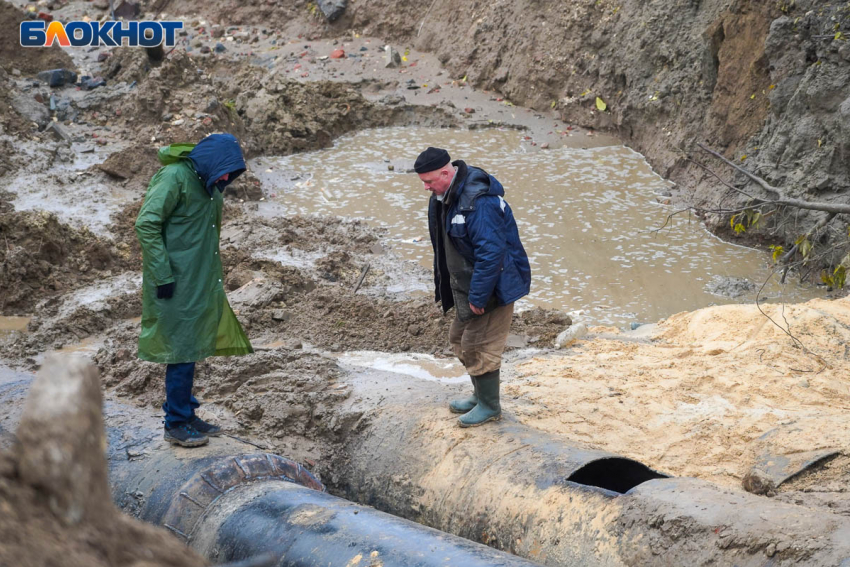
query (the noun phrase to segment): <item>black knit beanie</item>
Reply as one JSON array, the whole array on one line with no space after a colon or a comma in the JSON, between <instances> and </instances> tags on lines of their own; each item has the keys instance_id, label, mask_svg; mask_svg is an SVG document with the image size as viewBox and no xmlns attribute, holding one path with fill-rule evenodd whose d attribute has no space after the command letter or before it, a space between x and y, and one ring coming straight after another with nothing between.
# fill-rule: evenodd
<instances>
[{"instance_id":1,"label":"black knit beanie","mask_svg":"<svg viewBox=\"0 0 850 567\"><path fill-rule=\"evenodd\" d=\"M442 168L450 162L450 156L445 149L429 147L419 155L414 164L414 169L417 174L421 174L433 171Z\"/></svg>"}]
</instances>

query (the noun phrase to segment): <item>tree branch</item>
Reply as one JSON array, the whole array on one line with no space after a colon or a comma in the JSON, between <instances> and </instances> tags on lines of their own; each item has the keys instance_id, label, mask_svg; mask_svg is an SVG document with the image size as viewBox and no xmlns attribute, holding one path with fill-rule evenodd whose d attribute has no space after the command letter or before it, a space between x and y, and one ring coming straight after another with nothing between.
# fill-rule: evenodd
<instances>
[{"instance_id":1,"label":"tree branch","mask_svg":"<svg viewBox=\"0 0 850 567\"><path fill-rule=\"evenodd\" d=\"M718 181L731 190L741 194L753 200L759 201L759 198L749 194L725 181L715 172L703 164L689 157L686 157L687 161L689 161L695 164L707 172L718 180Z\"/></svg>"},{"instance_id":2,"label":"tree branch","mask_svg":"<svg viewBox=\"0 0 850 567\"><path fill-rule=\"evenodd\" d=\"M807 239L834 219L837 213L831 213L818 222L805 236ZM793 256L793 255L797 250L799 246L795 243L793 247L781 257L780 261L784 263L788 262Z\"/></svg>"},{"instance_id":3,"label":"tree branch","mask_svg":"<svg viewBox=\"0 0 850 567\"><path fill-rule=\"evenodd\" d=\"M807 348L798 338L791 333L790 329L790 325L784 315L784 302L781 304L783 309L782 314L788 328L783 327L762 309L761 304L761 295L766 285L774 276L777 272L777 269L774 269L763 282L756 295L755 304L759 312L773 324L787 335L793 342L797 346L805 353L813 358L824 367L832 368L823 357Z\"/></svg>"},{"instance_id":4,"label":"tree branch","mask_svg":"<svg viewBox=\"0 0 850 567\"><path fill-rule=\"evenodd\" d=\"M815 210L831 213L840 214L850 214L850 204L831 203L825 202L809 201L782 197L778 199L762 199L756 198L758 201L772 204L792 206L800 209ZM698 142L697 146L703 150L719 159L737 171L743 174L766 190L781 196L784 193L782 189L771 185L765 180L734 163L715 151ZM736 187L735 190L741 192Z\"/></svg>"},{"instance_id":5,"label":"tree branch","mask_svg":"<svg viewBox=\"0 0 850 567\"><path fill-rule=\"evenodd\" d=\"M702 211L720 214L728 214L732 213L736 214L744 212L752 207L743 207L735 209L701 209L690 206L685 208L678 210L668 214L664 224L660 227L653 229L645 230L641 230L640 233L658 233L661 231L672 221L673 217L685 212L693 211L697 213L702 210Z\"/></svg>"}]
</instances>

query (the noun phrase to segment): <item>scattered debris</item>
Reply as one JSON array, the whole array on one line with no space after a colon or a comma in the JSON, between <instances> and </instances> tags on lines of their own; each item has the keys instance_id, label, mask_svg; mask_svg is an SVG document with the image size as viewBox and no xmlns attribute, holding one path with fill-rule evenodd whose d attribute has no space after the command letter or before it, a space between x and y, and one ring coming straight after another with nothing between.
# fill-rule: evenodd
<instances>
[{"instance_id":1,"label":"scattered debris","mask_svg":"<svg viewBox=\"0 0 850 567\"><path fill-rule=\"evenodd\" d=\"M347 4L347 0L318 0L317 2L320 9L330 23L339 18L345 11Z\"/></svg>"},{"instance_id":2,"label":"scattered debris","mask_svg":"<svg viewBox=\"0 0 850 567\"><path fill-rule=\"evenodd\" d=\"M577 340L588 334L588 328L586 324L582 322L575 324L571 324L568 328L558 335L555 341L555 348L562 348L569 346Z\"/></svg>"},{"instance_id":3,"label":"scattered debris","mask_svg":"<svg viewBox=\"0 0 850 567\"><path fill-rule=\"evenodd\" d=\"M396 68L400 66L402 62L401 57L397 50L392 47L388 45L385 48L385 68Z\"/></svg>"},{"instance_id":4,"label":"scattered debris","mask_svg":"<svg viewBox=\"0 0 850 567\"><path fill-rule=\"evenodd\" d=\"M58 87L63 85L76 83L77 79L77 74L72 71L62 68L64 69L56 69L39 72L37 76L38 79L46 83L51 87Z\"/></svg>"},{"instance_id":5,"label":"scattered debris","mask_svg":"<svg viewBox=\"0 0 850 567\"><path fill-rule=\"evenodd\" d=\"M352 292L352 293L356 294L363 282L370 268L370 264L366 263L362 270L359 278Z\"/></svg>"},{"instance_id":6,"label":"scattered debris","mask_svg":"<svg viewBox=\"0 0 850 567\"><path fill-rule=\"evenodd\" d=\"M81 85L84 90L91 90L96 88L101 87L106 85L106 81L101 77L96 77L83 76L81 79Z\"/></svg>"},{"instance_id":7,"label":"scattered debris","mask_svg":"<svg viewBox=\"0 0 850 567\"><path fill-rule=\"evenodd\" d=\"M65 129L64 127L54 122L52 122L46 127L45 132L51 133L57 140L69 143L71 142L71 137Z\"/></svg>"},{"instance_id":8,"label":"scattered debris","mask_svg":"<svg viewBox=\"0 0 850 567\"><path fill-rule=\"evenodd\" d=\"M33 96L21 93L14 93L11 100L13 109L24 118L30 122L35 124L40 128L44 128L50 120L49 109L41 102L40 102Z\"/></svg>"}]
</instances>

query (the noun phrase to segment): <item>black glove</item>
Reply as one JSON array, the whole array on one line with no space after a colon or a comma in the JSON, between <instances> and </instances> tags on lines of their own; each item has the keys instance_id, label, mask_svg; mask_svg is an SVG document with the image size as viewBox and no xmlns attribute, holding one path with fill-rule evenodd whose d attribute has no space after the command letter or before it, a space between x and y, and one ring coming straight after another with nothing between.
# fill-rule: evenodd
<instances>
[{"instance_id":1,"label":"black glove","mask_svg":"<svg viewBox=\"0 0 850 567\"><path fill-rule=\"evenodd\" d=\"M173 282L157 286L157 299L169 299L173 296L175 288L175 282Z\"/></svg>"}]
</instances>

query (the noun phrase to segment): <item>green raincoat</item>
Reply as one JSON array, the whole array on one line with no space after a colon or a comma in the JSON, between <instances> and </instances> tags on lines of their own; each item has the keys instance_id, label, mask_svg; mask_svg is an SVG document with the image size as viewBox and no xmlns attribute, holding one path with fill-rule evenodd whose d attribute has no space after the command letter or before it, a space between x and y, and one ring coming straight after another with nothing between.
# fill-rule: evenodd
<instances>
[{"instance_id":1,"label":"green raincoat","mask_svg":"<svg viewBox=\"0 0 850 567\"><path fill-rule=\"evenodd\" d=\"M221 190L208 190L187 156L194 145L176 144L159 149L159 159L163 165L150 182L144 202L134 226L143 252L143 308L138 355L140 359L160 363L182 363L199 361L211 356L244 355L254 351L228 303L223 286L222 266L219 251L219 241L223 202ZM175 282L174 296L168 299L157 299L157 286Z\"/></svg>"}]
</instances>

